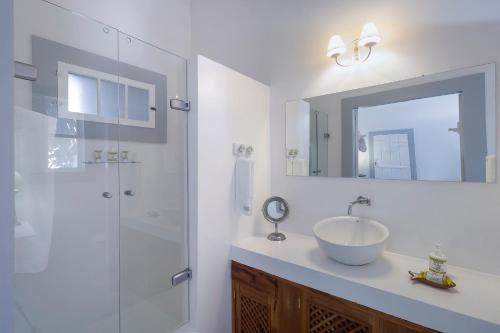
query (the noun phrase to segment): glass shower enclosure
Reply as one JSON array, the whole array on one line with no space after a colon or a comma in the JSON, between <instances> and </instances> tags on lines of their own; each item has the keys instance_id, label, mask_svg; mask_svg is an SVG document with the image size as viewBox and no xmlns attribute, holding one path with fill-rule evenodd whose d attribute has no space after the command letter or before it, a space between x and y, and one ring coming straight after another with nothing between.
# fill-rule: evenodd
<instances>
[{"instance_id":1,"label":"glass shower enclosure","mask_svg":"<svg viewBox=\"0 0 500 333\"><path fill-rule=\"evenodd\" d=\"M172 332L188 320L189 314L187 273L171 278L188 268L187 191L187 113L176 108L186 99L186 60L108 26L40 0L15 0L15 58L20 69L27 68L31 74L15 81L15 189L16 207L15 230L15 333L140 333Z\"/></svg>"}]
</instances>

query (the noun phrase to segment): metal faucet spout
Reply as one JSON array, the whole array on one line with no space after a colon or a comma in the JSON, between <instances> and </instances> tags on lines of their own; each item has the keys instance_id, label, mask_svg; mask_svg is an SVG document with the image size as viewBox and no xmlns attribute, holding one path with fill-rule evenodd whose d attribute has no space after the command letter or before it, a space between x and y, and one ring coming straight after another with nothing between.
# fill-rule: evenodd
<instances>
[{"instance_id":1,"label":"metal faucet spout","mask_svg":"<svg viewBox=\"0 0 500 333\"><path fill-rule=\"evenodd\" d=\"M352 215L352 209L354 205L359 204L370 206L371 204L371 199L363 196L358 196L357 199L349 203L348 209L347 211L347 215L350 216Z\"/></svg>"}]
</instances>

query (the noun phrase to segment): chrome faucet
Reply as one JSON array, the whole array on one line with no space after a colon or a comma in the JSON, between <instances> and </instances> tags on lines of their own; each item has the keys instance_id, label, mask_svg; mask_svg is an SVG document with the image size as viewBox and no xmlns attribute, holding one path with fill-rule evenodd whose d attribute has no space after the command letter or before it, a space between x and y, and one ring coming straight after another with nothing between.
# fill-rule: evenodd
<instances>
[{"instance_id":1,"label":"chrome faucet","mask_svg":"<svg viewBox=\"0 0 500 333\"><path fill-rule=\"evenodd\" d=\"M358 196L356 200L349 203L348 209L347 212L348 216L351 216L352 214L352 209L354 205L359 204L370 206L371 204L371 199L363 196Z\"/></svg>"}]
</instances>

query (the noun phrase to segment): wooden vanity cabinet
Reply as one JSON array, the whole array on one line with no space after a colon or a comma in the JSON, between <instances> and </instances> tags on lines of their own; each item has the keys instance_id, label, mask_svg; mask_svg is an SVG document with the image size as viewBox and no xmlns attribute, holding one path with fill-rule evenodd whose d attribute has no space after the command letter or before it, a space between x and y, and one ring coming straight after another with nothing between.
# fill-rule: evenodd
<instances>
[{"instance_id":1,"label":"wooden vanity cabinet","mask_svg":"<svg viewBox=\"0 0 500 333\"><path fill-rule=\"evenodd\" d=\"M429 329L354 303L274 276L236 262L232 262L233 314L233 333L396 333L425 333L436 332Z\"/></svg>"}]
</instances>

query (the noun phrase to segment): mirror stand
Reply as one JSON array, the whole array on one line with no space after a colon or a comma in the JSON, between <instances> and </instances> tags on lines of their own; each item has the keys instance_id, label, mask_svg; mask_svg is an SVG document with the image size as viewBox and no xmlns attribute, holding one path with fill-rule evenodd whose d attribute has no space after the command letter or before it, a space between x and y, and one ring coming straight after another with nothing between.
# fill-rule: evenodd
<instances>
[{"instance_id":1,"label":"mirror stand","mask_svg":"<svg viewBox=\"0 0 500 333\"><path fill-rule=\"evenodd\" d=\"M275 223L275 231L267 236L267 239L271 241L282 241L286 240L286 236L282 233L278 232L278 223Z\"/></svg>"}]
</instances>

